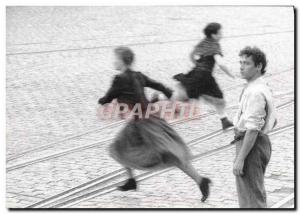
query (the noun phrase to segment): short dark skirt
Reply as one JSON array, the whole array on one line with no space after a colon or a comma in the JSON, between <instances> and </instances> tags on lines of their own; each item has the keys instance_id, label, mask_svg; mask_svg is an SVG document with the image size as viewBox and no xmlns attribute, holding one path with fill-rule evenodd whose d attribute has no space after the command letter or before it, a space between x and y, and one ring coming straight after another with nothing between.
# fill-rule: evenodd
<instances>
[{"instance_id":1,"label":"short dark skirt","mask_svg":"<svg viewBox=\"0 0 300 214\"><path fill-rule=\"evenodd\" d=\"M118 135L114 143L110 145L110 156L125 167L144 170L161 169L190 161L191 157L191 153L181 137L176 132L165 120L155 116L150 116L150 118L130 121L122 131Z\"/></svg>"},{"instance_id":2,"label":"short dark skirt","mask_svg":"<svg viewBox=\"0 0 300 214\"><path fill-rule=\"evenodd\" d=\"M206 67L197 66L192 70L186 74L181 73L174 76L174 80L175 79L181 83L186 90L188 97L197 99L198 98L202 95L208 95L217 98L223 99L223 94L220 88L215 79L212 75L212 71L209 69L204 68Z\"/></svg>"}]
</instances>

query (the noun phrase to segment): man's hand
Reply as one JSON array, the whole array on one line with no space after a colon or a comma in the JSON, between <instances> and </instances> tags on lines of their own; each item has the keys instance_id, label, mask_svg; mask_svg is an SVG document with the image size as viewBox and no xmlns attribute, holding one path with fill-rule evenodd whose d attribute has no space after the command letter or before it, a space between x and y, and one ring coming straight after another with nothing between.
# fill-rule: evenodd
<instances>
[{"instance_id":1,"label":"man's hand","mask_svg":"<svg viewBox=\"0 0 300 214\"><path fill-rule=\"evenodd\" d=\"M238 153L237 152L237 157L234 163L233 168L233 174L237 176L239 176L243 175L244 161L247 157L249 153L253 147L257 138L257 136L259 132L258 130L247 130L245 136L243 140L242 145Z\"/></svg>"},{"instance_id":2,"label":"man's hand","mask_svg":"<svg viewBox=\"0 0 300 214\"><path fill-rule=\"evenodd\" d=\"M242 160L236 159L233 166L233 174L236 176L241 176L245 173L243 173L244 164L244 160Z\"/></svg>"}]
</instances>

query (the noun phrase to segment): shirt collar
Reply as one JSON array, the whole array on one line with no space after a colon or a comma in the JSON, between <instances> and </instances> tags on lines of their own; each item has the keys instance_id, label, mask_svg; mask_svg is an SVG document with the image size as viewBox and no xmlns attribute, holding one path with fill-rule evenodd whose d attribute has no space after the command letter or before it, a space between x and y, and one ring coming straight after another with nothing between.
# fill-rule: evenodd
<instances>
[{"instance_id":1,"label":"shirt collar","mask_svg":"<svg viewBox=\"0 0 300 214\"><path fill-rule=\"evenodd\" d=\"M264 84L265 82L264 78L262 77L264 76L261 76L259 77L253 81L249 82L247 85L247 87L251 87L250 86L252 87L253 85Z\"/></svg>"}]
</instances>

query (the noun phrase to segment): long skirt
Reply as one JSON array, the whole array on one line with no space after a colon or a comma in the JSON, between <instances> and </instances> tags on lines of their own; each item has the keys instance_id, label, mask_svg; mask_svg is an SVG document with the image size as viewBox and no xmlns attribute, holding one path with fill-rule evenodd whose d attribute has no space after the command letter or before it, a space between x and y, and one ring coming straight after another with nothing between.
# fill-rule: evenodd
<instances>
[{"instance_id":1,"label":"long skirt","mask_svg":"<svg viewBox=\"0 0 300 214\"><path fill-rule=\"evenodd\" d=\"M115 140L110 146L110 155L118 162L125 167L143 170L160 169L188 162L191 158L191 153L181 137L176 132L165 120L155 116L151 116L148 118L135 120L131 120L118 135Z\"/></svg>"}]
</instances>

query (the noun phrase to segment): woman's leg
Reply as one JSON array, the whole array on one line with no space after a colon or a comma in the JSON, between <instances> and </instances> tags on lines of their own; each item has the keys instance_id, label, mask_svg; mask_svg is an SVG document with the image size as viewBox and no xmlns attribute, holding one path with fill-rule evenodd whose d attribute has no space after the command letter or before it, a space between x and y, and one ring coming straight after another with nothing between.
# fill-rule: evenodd
<instances>
[{"instance_id":1,"label":"woman's leg","mask_svg":"<svg viewBox=\"0 0 300 214\"><path fill-rule=\"evenodd\" d=\"M209 194L209 185L211 182L211 180L207 178L200 175L192 165L190 162L186 162L188 163L178 163L177 166L180 169L186 174L190 177L196 182L199 187L202 194L202 196L201 201L203 202L208 198Z\"/></svg>"},{"instance_id":2,"label":"woman's leg","mask_svg":"<svg viewBox=\"0 0 300 214\"><path fill-rule=\"evenodd\" d=\"M181 163L176 166L180 169L186 174L190 177L198 184L200 184L200 182L201 182L203 178L196 170L192 165L193 164L189 163L183 164Z\"/></svg>"},{"instance_id":3,"label":"woman's leg","mask_svg":"<svg viewBox=\"0 0 300 214\"><path fill-rule=\"evenodd\" d=\"M220 119L224 117L226 117L225 108L225 100L222 98L218 98L207 95L202 95L203 99L214 106L218 115L220 116Z\"/></svg>"},{"instance_id":4,"label":"woman's leg","mask_svg":"<svg viewBox=\"0 0 300 214\"><path fill-rule=\"evenodd\" d=\"M202 95L201 97L209 103L213 105L215 107L216 111L219 116L220 120L221 120L223 129L226 129L233 126L232 122L228 120L227 113L226 115L225 108L225 100L222 98L217 98L212 96L206 95Z\"/></svg>"},{"instance_id":5,"label":"woman's leg","mask_svg":"<svg viewBox=\"0 0 300 214\"><path fill-rule=\"evenodd\" d=\"M177 101L185 101L189 100L189 98L185 89L182 85L181 83L177 83L175 87L172 96L168 99L174 102ZM163 94L155 93L154 94L151 99L151 102L155 102L164 100L168 100L167 99Z\"/></svg>"},{"instance_id":6,"label":"woman's leg","mask_svg":"<svg viewBox=\"0 0 300 214\"><path fill-rule=\"evenodd\" d=\"M169 98L173 101L188 101L189 99L188 95L187 94L186 89L183 87L181 83L177 83L175 87L174 91L171 98Z\"/></svg>"},{"instance_id":7,"label":"woman's leg","mask_svg":"<svg viewBox=\"0 0 300 214\"><path fill-rule=\"evenodd\" d=\"M126 168L126 170L128 174L129 178L134 178L133 171L131 168Z\"/></svg>"},{"instance_id":8,"label":"woman's leg","mask_svg":"<svg viewBox=\"0 0 300 214\"><path fill-rule=\"evenodd\" d=\"M202 194L202 196L201 201L203 202L208 198L209 192L209 183L211 183L211 180L205 177L201 176L193 166L191 162L187 161L181 161L176 157L173 155L172 155L169 154L164 156L164 161L167 163L172 163L180 169L186 174L190 177L196 182L199 187Z\"/></svg>"},{"instance_id":9,"label":"woman's leg","mask_svg":"<svg viewBox=\"0 0 300 214\"><path fill-rule=\"evenodd\" d=\"M129 178L124 185L120 186L118 186L118 189L122 191L135 190L136 190L137 186L136 182L134 178L133 171L132 169L127 167L126 170L129 177Z\"/></svg>"},{"instance_id":10,"label":"woman's leg","mask_svg":"<svg viewBox=\"0 0 300 214\"><path fill-rule=\"evenodd\" d=\"M177 84L174 89L172 96L168 99L162 94L155 93L152 97L150 102L154 103L160 101L168 100L168 102L164 104L166 104L168 105L163 107L165 107L163 112L165 112L167 108L168 109L172 109L172 113L173 117L177 118L181 111L181 108L179 103L176 102L180 101L183 102L187 102L189 99L186 90L181 84L182 83L177 83Z\"/></svg>"}]
</instances>

